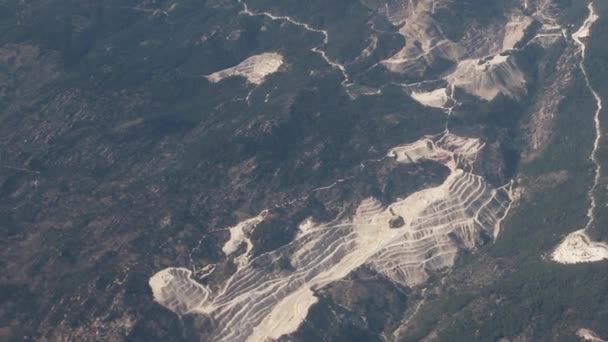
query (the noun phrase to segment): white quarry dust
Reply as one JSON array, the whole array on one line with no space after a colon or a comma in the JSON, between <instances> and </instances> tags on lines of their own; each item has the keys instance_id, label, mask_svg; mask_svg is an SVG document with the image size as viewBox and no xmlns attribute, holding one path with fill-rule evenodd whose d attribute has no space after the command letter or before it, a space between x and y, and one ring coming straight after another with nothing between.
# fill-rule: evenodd
<instances>
[{"instance_id":1,"label":"white quarry dust","mask_svg":"<svg viewBox=\"0 0 608 342\"><path fill-rule=\"evenodd\" d=\"M447 38L440 25L434 18L437 9L448 5L448 0L394 1L387 2L385 7L386 15L389 21L400 28L399 33L405 38L405 46L393 56L380 63L390 71L417 77L424 77L427 69L438 61L450 60L456 64L456 68L447 72L442 78L448 82L450 87L457 87L484 100L491 101L499 94L514 98L524 94L526 85L524 75L514 58L507 56L524 37L526 29L536 20L547 21L542 11L537 14L542 17L524 15L520 10L515 9L509 14L509 19L502 28L498 24L485 27L476 27L481 32L470 32L457 41L453 41ZM531 41L537 40L543 44L563 35L552 26L543 23L543 27ZM440 99L438 91L433 98L428 93L415 99L424 104L439 108Z\"/></svg>"},{"instance_id":2,"label":"white quarry dust","mask_svg":"<svg viewBox=\"0 0 608 342\"><path fill-rule=\"evenodd\" d=\"M149 281L149 285L153 293L154 300L176 313L185 313L188 308L183 304L188 302L193 298L197 298L202 301L206 301L210 294L210 290L206 287L201 285L195 281L191 281L192 272L188 269L179 267L177 268L173 267L162 270L151 277ZM204 306L198 307L198 312L205 313L209 312ZM182 281L187 278L189 281Z\"/></svg>"},{"instance_id":3,"label":"white quarry dust","mask_svg":"<svg viewBox=\"0 0 608 342\"><path fill-rule=\"evenodd\" d=\"M195 280L189 268L169 267L153 275L149 281L155 301L179 315L194 313L208 316L215 323L204 333L215 341L267 341L296 331L306 317L311 306L317 302L315 290L345 277L360 266L367 265L397 284L411 287L426 281L430 272L452 266L459 250L474 248L484 235L498 237L502 220L509 210L513 199L510 183L496 189L470 170L484 144L477 139L457 136L446 131L443 135L424 137L410 144L395 147L387 153L399 163L415 163L425 160L432 160L447 167L451 173L440 185L422 190L387 205L373 198L363 200L351 218L319 224L309 219L301 223L297 235L289 244L251 259L250 252L253 246L247 235L264 218L262 214L230 228L230 238L221 249L228 256L233 256L244 243L246 251L234 259L238 267L235 273L213 290ZM401 26L400 33L405 37L406 45L396 54L381 63L390 71L424 76L424 66L439 58L454 61L457 66L443 77L451 88L458 87L485 100L491 100L500 94L517 98L525 89L525 78L513 58L504 52L513 48L522 39L532 17L513 15L496 41L458 43L447 40L432 15L440 1L420 0L416 1L391 1L386 6L386 14L393 23ZM602 173L596 155L600 140L599 114L602 107L601 99L591 86L582 62L585 56L585 40L591 33L591 27L597 16L589 4L590 15L572 38L580 48L582 57L580 66L588 86L596 99L598 108L594 117L596 136L591 157L596 169L593 185L589 192L590 204L586 228L569 234L552 254L553 260L562 263L588 262L608 259L608 244L591 242L585 230L593 225L596 203L594 193ZM251 57L235 66L207 76L213 83L232 75L245 76L251 83L259 84L268 75L278 70L283 61L279 54L269 53ZM265 17L286 22L323 35L322 45L311 49L344 75L344 84L349 84L345 66L329 58L321 48L329 42L328 33L286 16L277 16L267 12L251 12L244 2L242 15ZM535 3L536 13L532 16L542 23L542 28L533 39L544 43L564 35L564 30L546 13L545 8ZM413 91L412 98L425 105L444 109L449 98L445 88L428 91ZM579 329L579 336L594 341L603 341L589 330ZM483 37L469 36L470 42Z\"/></svg>"},{"instance_id":4,"label":"white quarry dust","mask_svg":"<svg viewBox=\"0 0 608 342\"><path fill-rule=\"evenodd\" d=\"M256 226L266 218L268 211L264 210L257 216L241 222L234 226L229 228L230 238L223 246L222 250L227 257L235 252L241 244L245 243L246 247L245 253L236 258L235 261L238 266L242 266L248 263L253 244L249 238L249 235Z\"/></svg>"},{"instance_id":5,"label":"white quarry dust","mask_svg":"<svg viewBox=\"0 0 608 342\"><path fill-rule=\"evenodd\" d=\"M554 261L565 264L572 264L586 262L594 262L608 259L608 244L604 243L599 243L591 241L584 229L569 234L558 246L554 251L551 256Z\"/></svg>"},{"instance_id":6,"label":"white quarry dust","mask_svg":"<svg viewBox=\"0 0 608 342\"><path fill-rule=\"evenodd\" d=\"M307 218L307 219L300 223L299 227L298 228L298 237L299 237L308 233L316 227L318 225L311 219L313 218Z\"/></svg>"},{"instance_id":7,"label":"white quarry dust","mask_svg":"<svg viewBox=\"0 0 608 342\"><path fill-rule=\"evenodd\" d=\"M457 136L447 131L442 135L424 137L410 144L395 147L387 153L399 163L415 163L425 160L432 160L447 167L451 173L440 185L422 190L387 205L373 198L363 200L351 218L318 224L310 219L301 223L296 237L288 245L249 259L252 244L247 235L264 217L260 215L229 228L230 238L221 249L228 256L233 256L243 243L246 251L234 259L238 270L224 282L212 290L193 279L191 270L172 266L157 273L149 281L155 301L178 314L196 313L209 316L214 323L205 334L215 341L264 341L277 338L296 331L317 299L314 294L316 290L345 277L360 266L367 265L399 285L412 286L425 282L431 272L452 266L459 250L475 248L484 235L498 238L501 223L513 201L511 183L495 189L481 177L472 173L472 165L484 146L479 139ZM483 38L481 43L474 42L479 36L467 36L468 43L453 42L447 39L433 18L433 12L440 1L421 0L417 1L390 1L385 8L390 21L401 26L400 33L405 37L406 46L381 64L391 71L424 76L424 66L439 58L454 61L457 66L442 78L452 90L457 87L488 101L499 95L517 97L525 93L525 77L512 56L505 52L514 48L533 19L520 14L514 14L494 41ZM556 249L554 259L560 262L578 260L592 261L608 253L605 245L591 242L583 230L573 233ZM253 56L236 66L207 76L216 80L233 75L242 75L253 83L262 82L265 76L278 70L280 64L273 66L273 62L250 60ZM243 2L242 15L265 17L285 22L322 35L323 43L311 49L344 75L343 85L349 82L345 67L327 56L321 47L329 43L328 32L286 16L280 16L267 12L252 12ZM444 85L439 89L410 92L412 98L424 105L444 109L451 99ZM537 11L533 18L542 22L543 27L532 40L549 41L564 34L543 11ZM596 18L590 6L591 15L572 37L580 47L584 59L584 43L580 40L589 36L591 25ZM599 129L600 99L589 85L597 100L596 129ZM595 199L591 190L592 208L589 216L592 223ZM594 161L599 139L599 134L591 157ZM597 163L596 181L600 171Z\"/></svg>"},{"instance_id":8,"label":"white quarry dust","mask_svg":"<svg viewBox=\"0 0 608 342\"><path fill-rule=\"evenodd\" d=\"M270 338L276 340L282 336L296 331L300 325L306 318L309 308L318 301L309 287L302 287L302 288L284 298L274 308L253 331L252 335L247 338L248 341L266 341Z\"/></svg>"},{"instance_id":9,"label":"white quarry dust","mask_svg":"<svg viewBox=\"0 0 608 342\"><path fill-rule=\"evenodd\" d=\"M387 206L373 198L363 200L351 219L319 224L307 219L300 225L298 234L292 242L276 250L257 256L238 269L219 290L213 291L195 281L190 271L182 268L168 268L151 277L150 282L155 301L178 314L197 313L209 315L216 323L209 334L216 341L264 341L294 332L305 319L309 309L316 301L315 290L342 278L365 263L395 282L407 286L419 284L427 279L428 272L452 266L459 248L473 249L484 234L497 238L501 221L511 207L511 193L510 184L494 189L480 177L463 170L468 169L484 145L477 139L460 137L447 132L439 136L429 136L413 143L393 148L387 153L401 163L411 163L426 159L441 163L450 169L450 174L441 185L422 190ZM389 223L400 217L401 224L391 228ZM231 242L224 247L229 252L235 250ZM235 228L235 237L240 234Z\"/></svg>"},{"instance_id":10,"label":"white quarry dust","mask_svg":"<svg viewBox=\"0 0 608 342\"><path fill-rule=\"evenodd\" d=\"M414 91L410 94L414 100L426 106L437 108L444 108L450 97L447 95L446 88L440 88L431 91L425 92L418 92Z\"/></svg>"},{"instance_id":11,"label":"white quarry dust","mask_svg":"<svg viewBox=\"0 0 608 342\"><path fill-rule=\"evenodd\" d=\"M601 137L601 129L600 114L602 110L602 100L596 90L592 87L586 70L584 64L586 48L586 44L582 39L590 37L592 24L600 18L595 14L592 1L588 6L589 13L582 25L571 37L580 48L581 54L581 59L579 65L585 79L586 85L595 98L597 107L594 116L595 137L590 158L595 167L593 183L588 192L590 204L587 213L587 222L584 229L570 233L557 247L551 255L551 258L558 263L569 264L600 261L608 259L608 243L596 242L591 241L586 231L595 225L595 212L597 205L595 195L595 191L600 180L601 174L601 165L597 158L597 152L600 145Z\"/></svg>"},{"instance_id":12,"label":"white quarry dust","mask_svg":"<svg viewBox=\"0 0 608 342\"><path fill-rule=\"evenodd\" d=\"M510 56L497 54L483 62L476 60L464 60L458 63L455 71L447 77L448 82L452 85L463 89L469 93L489 101L493 100L498 94L503 94L510 97L515 98L524 93L526 84L524 74L514 62L514 58Z\"/></svg>"},{"instance_id":13,"label":"white quarry dust","mask_svg":"<svg viewBox=\"0 0 608 342\"><path fill-rule=\"evenodd\" d=\"M208 80L215 83L220 81L225 78L233 76L241 76L246 78L248 82L255 84L260 84L264 81L265 77L273 73L277 72L280 67L283 63L283 57L280 53L270 52L252 56L244 60L237 65L226 69L221 70L206 76Z\"/></svg>"},{"instance_id":14,"label":"white quarry dust","mask_svg":"<svg viewBox=\"0 0 608 342\"><path fill-rule=\"evenodd\" d=\"M593 331L589 329L584 328L580 328L582 329L577 330L576 335L586 341L595 342L607 342L607 341L601 338Z\"/></svg>"}]
</instances>

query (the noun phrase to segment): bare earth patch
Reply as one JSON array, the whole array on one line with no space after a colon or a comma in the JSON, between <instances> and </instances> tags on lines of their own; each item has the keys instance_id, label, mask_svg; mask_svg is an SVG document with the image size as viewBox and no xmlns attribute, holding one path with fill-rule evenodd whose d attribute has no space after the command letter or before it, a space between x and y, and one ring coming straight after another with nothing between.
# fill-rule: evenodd
<instances>
[{"instance_id":1,"label":"bare earth patch","mask_svg":"<svg viewBox=\"0 0 608 342\"><path fill-rule=\"evenodd\" d=\"M219 82L225 78L235 76L241 76L246 78L248 82L255 84L261 84L267 76L278 71L278 70L283 63L283 56L278 53L271 52L252 56L244 60L235 66L221 70L206 76L208 80L214 83Z\"/></svg>"},{"instance_id":2,"label":"bare earth patch","mask_svg":"<svg viewBox=\"0 0 608 342\"><path fill-rule=\"evenodd\" d=\"M500 230L500 223L509 210L511 202L510 184L497 188L491 187L482 177L466 171L484 145L479 139L462 137L446 132L442 135L424 137L418 141L391 149L387 154L399 163L415 163L422 160L433 160L449 168L451 172L441 185L422 190L386 206L376 199L371 197L361 201L353 217L319 224L307 219L300 226L300 232L292 242L280 248L249 260L247 250L239 252L238 246L244 242L249 250L252 246L248 238L250 227L264 218L258 216L230 228L231 236L223 251L238 262L238 269L217 292L193 279L191 270L179 267L170 267L152 276L149 282L155 301L178 314L196 313L208 315L217 323L212 333L216 341L267 341L294 332L305 319L309 309L317 300L314 291L343 278L359 267L365 265L403 286L414 286L426 281L430 272L452 267L460 249L474 249L485 235L496 238ZM243 260L238 254L246 255Z\"/></svg>"}]
</instances>

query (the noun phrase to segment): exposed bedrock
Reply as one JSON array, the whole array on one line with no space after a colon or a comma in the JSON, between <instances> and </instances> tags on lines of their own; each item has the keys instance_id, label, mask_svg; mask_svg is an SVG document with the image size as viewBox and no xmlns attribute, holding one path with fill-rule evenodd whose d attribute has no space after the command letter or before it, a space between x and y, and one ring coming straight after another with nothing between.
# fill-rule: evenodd
<instances>
[{"instance_id":1,"label":"exposed bedrock","mask_svg":"<svg viewBox=\"0 0 608 342\"><path fill-rule=\"evenodd\" d=\"M387 206L374 198L367 198L360 203L354 215L350 219L317 224L307 221L300 226L300 232L292 242L271 252L265 253L240 266L219 290L213 290L193 279L191 271L183 268L169 268L159 272L149 280L156 301L178 314L198 313L206 315L216 322L213 335L217 341L263 341L268 338L276 338L295 331L306 317L309 309L318 300L315 291L345 277L360 266L367 265L401 286L413 286L424 282L432 272L452 266L460 249L471 249L483 242L498 237L501 222L510 207L511 198L509 185L497 188L492 187L479 176L465 171L461 167L473 163L483 145L478 139L460 137L447 133L436 137L426 137L414 143L396 147L387 154L400 163L415 163L422 160L430 160L445 165L451 172L441 185L416 192Z\"/></svg>"}]
</instances>

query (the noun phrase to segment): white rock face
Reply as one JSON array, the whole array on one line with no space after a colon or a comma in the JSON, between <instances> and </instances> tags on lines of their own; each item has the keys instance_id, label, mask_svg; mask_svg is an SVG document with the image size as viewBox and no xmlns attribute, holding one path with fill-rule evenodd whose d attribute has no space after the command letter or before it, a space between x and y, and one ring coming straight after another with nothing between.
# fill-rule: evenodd
<instances>
[{"instance_id":1,"label":"white rock face","mask_svg":"<svg viewBox=\"0 0 608 342\"><path fill-rule=\"evenodd\" d=\"M570 233L558 246L551 255L552 260L564 264L572 264L588 262L594 262L604 260L608 260L608 243L592 242L584 229Z\"/></svg>"},{"instance_id":2,"label":"white rock face","mask_svg":"<svg viewBox=\"0 0 608 342\"><path fill-rule=\"evenodd\" d=\"M427 279L428 272L452 266L459 248L474 248L483 235L497 237L500 223L510 207L511 199L509 186L493 189L479 176L464 171L461 167L470 165L483 145L478 139L464 138L447 133L439 137L426 137L414 143L397 147L388 152L399 162L409 163L427 159L434 160L448 167L452 172L441 185L417 192L386 207L373 197L362 201L352 219L319 224L307 220L301 225L299 233L292 242L274 251L260 255L238 269L218 291L212 291L193 280L189 271L182 268L168 268L150 278L155 300L160 304L179 314L192 313L207 314L218 323L211 333L215 341L264 341L295 331L305 318L311 305L316 302L314 290L341 279L360 266L367 264L397 283L409 286L419 284ZM391 223L396 216L402 217L402 225L391 227ZM232 251L232 242L226 249Z\"/></svg>"},{"instance_id":3,"label":"white rock face","mask_svg":"<svg viewBox=\"0 0 608 342\"><path fill-rule=\"evenodd\" d=\"M228 228L230 232L230 238L223 246L222 250L227 257L235 252L236 252L239 246L244 243L246 247L245 253L242 254L235 259L235 263L239 266L242 266L249 262L249 258L253 245L249 237L252 231L258 224L264 220L268 212L265 210L257 216L239 223L232 227Z\"/></svg>"},{"instance_id":4,"label":"white rock face","mask_svg":"<svg viewBox=\"0 0 608 342\"><path fill-rule=\"evenodd\" d=\"M447 133L439 139L432 137L425 137L413 143L395 147L390 150L387 155L394 158L401 163L414 163L424 159L437 161L453 169L457 168L453 159L455 155L459 158L470 164L474 162L478 153L484 146L479 139L471 138L466 138Z\"/></svg>"},{"instance_id":5,"label":"white rock face","mask_svg":"<svg viewBox=\"0 0 608 342\"><path fill-rule=\"evenodd\" d=\"M437 108L444 108L449 99L448 94L447 96L446 88L441 88L426 92L417 92L415 91L411 93L412 98L418 102L426 106Z\"/></svg>"},{"instance_id":6,"label":"white rock face","mask_svg":"<svg viewBox=\"0 0 608 342\"><path fill-rule=\"evenodd\" d=\"M295 332L306 318L309 308L317 302L317 298L309 288L303 287L281 300L273 309L253 331L252 335L247 338L247 341L268 341L268 339L276 340L285 335Z\"/></svg>"},{"instance_id":7,"label":"white rock face","mask_svg":"<svg viewBox=\"0 0 608 342\"><path fill-rule=\"evenodd\" d=\"M208 306L201 306L202 302L207 300L210 294L210 290L191 279L192 273L190 270L183 268L167 268L157 273L149 279L149 284L153 293L154 300L179 315L189 313L196 309L197 312L204 313L210 312Z\"/></svg>"},{"instance_id":8,"label":"white rock face","mask_svg":"<svg viewBox=\"0 0 608 342\"><path fill-rule=\"evenodd\" d=\"M490 101L500 94L513 98L517 98L525 93L525 86L526 84L524 75L516 64L513 57L502 55L495 55L482 62L475 60L466 60L459 62L455 71L447 77L449 83L483 99Z\"/></svg>"},{"instance_id":9,"label":"white rock face","mask_svg":"<svg viewBox=\"0 0 608 342\"><path fill-rule=\"evenodd\" d=\"M451 85L460 88L477 97L490 101L500 94L516 99L525 92L525 76L512 57L508 57L506 53L513 49L524 38L526 30L533 22L535 18L525 15L519 9L513 8L508 14L508 19L504 22L495 22L482 27L478 23L473 25L471 32L467 32L457 41L450 40L436 19L436 14L439 9L450 8L450 0L423 0L401 1L389 1L385 8L387 18L395 25L401 26L399 32L405 38L405 45L399 52L380 63L390 71L418 78L425 78L425 74L438 62L451 61L456 64L455 70L446 71L441 77ZM440 98L437 89L434 93L411 94L416 100L426 105L439 108L444 98ZM534 39L553 38L562 34L543 30Z\"/></svg>"},{"instance_id":10,"label":"white rock face","mask_svg":"<svg viewBox=\"0 0 608 342\"><path fill-rule=\"evenodd\" d=\"M283 63L283 57L281 54L272 52L273 53L264 53L247 58L237 65L223 70L221 70L206 76L208 80L215 83L220 81L225 78L233 76L241 76L246 78L248 82L255 84L260 84L264 81L265 77L273 73L277 72L280 67Z\"/></svg>"},{"instance_id":11,"label":"white rock face","mask_svg":"<svg viewBox=\"0 0 608 342\"><path fill-rule=\"evenodd\" d=\"M576 335L586 341L593 342L605 342L607 341L601 338L593 331L589 329L583 328L582 328L578 330L577 331Z\"/></svg>"}]
</instances>

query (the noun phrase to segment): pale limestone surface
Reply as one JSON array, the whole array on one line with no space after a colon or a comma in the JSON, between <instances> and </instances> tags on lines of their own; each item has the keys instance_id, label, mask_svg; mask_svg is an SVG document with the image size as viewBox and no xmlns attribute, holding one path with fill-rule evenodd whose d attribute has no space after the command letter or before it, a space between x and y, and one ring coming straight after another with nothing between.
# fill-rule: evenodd
<instances>
[{"instance_id":1,"label":"pale limestone surface","mask_svg":"<svg viewBox=\"0 0 608 342\"><path fill-rule=\"evenodd\" d=\"M219 82L225 78L235 76L241 76L246 78L248 82L255 84L261 84L267 76L276 72L277 72L283 63L283 57L280 53L269 52L249 57L238 64L232 67L218 71L206 76L208 80L215 83Z\"/></svg>"},{"instance_id":2,"label":"pale limestone surface","mask_svg":"<svg viewBox=\"0 0 608 342\"><path fill-rule=\"evenodd\" d=\"M409 163L427 159L441 163L450 169L450 175L438 186L422 190L386 206L374 198L363 199L352 218L319 224L307 219L300 225L299 233L292 242L274 251L263 254L240 266L219 290L213 291L194 280L190 271L182 268L170 268L160 271L149 280L156 302L179 314L196 313L209 315L217 324L213 334L216 341L264 341L269 338L273 339L295 331L304 320L310 307L317 301L314 290L341 279L357 268L366 264L395 282L407 286L414 286L426 281L429 272L453 266L458 250L475 248L483 234L496 238L500 230L500 223L509 210L511 202L510 184L494 189L480 177L466 171L484 145L477 139L456 136L447 132L439 136L429 136L413 143L396 147L387 153L398 162ZM402 217L405 223L397 228L390 228L390 221L396 215ZM225 250L234 251L232 236ZM252 218L234 227L252 224Z\"/></svg>"}]
</instances>

